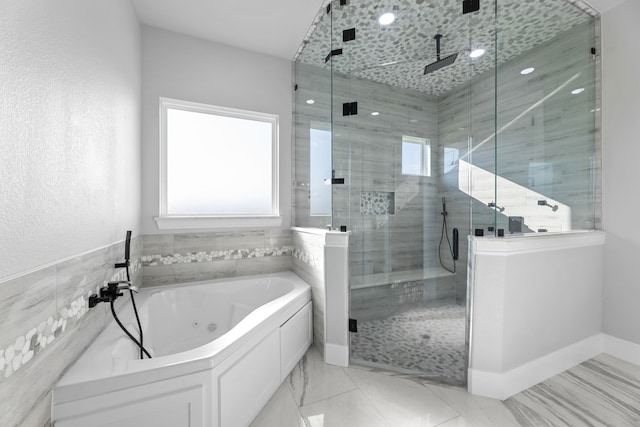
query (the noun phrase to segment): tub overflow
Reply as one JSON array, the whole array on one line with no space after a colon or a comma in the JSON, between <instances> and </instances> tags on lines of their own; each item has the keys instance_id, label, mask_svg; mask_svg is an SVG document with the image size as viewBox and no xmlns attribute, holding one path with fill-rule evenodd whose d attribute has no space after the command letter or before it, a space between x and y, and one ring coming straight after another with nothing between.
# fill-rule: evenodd
<instances>
[{"instance_id":1,"label":"tub overflow","mask_svg":"<svg viewBox=\"0 0 640 427\"><path fill-rule=\"evenodd\" d=\"M208 326L208 330L211 332L213 332L217 329L217 325L214 323L210 323Z\"/></svg>"}]
</instances>

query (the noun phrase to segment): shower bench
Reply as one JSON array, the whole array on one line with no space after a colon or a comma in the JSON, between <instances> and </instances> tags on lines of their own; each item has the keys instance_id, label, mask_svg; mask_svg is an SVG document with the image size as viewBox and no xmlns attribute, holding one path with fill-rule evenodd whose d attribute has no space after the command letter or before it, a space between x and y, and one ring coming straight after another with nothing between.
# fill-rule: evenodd
<instances>
[{"instance_id":1,"label":"shower bench","mask_svg":"<svg viewBox=\"0 0 640 427\"><path fill-rule=\"evenodd\" d=\"M428 269L402 271L358 276L352 276L350 285L351 307L351 317L360 321L365 321L381 319L419 306L439 305L443 303L453 303L456 299L456 274L439 267L426 268Z\"/></svg>"}]
</instances>

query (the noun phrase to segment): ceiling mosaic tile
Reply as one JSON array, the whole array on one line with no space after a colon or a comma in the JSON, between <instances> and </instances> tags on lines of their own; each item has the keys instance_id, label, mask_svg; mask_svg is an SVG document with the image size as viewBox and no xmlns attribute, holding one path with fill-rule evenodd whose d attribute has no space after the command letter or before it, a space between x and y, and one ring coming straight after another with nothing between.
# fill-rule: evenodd
<instances>
[{"instance_id":1,"label":"ceiling mosaic tile","mask_svg":"<svg viewBox=\"0 0 640 427\"><path fill-rule=\"evenodd\" d=\"M483 0L479 12L463 15L461 0L395 0L391 1L351 0L342 6L337 2L332 2L332 13L326 14L326 2L297 54L295 60L361 78L439 96L467 82L472 78L551 40L574 26L589 22L597 13L578 0L541 0L499 1L497 21L494 15L493 2ZM458 52L457 60L451 65L424 76L424 67L436 60L435 34L441 34L441 57ZM387 10L396 13L396 22L386 27L380 25L376 19ZM357 35L355 40L343 41L343 30L355 27ZM478 59L470 59L469 52L477 48L485 49L486 53ZM344 54L333 56L325 62L327 56L333 49L342 49ZM498 47L496 56L496 33Z\"/></svg>"}]
</instances>

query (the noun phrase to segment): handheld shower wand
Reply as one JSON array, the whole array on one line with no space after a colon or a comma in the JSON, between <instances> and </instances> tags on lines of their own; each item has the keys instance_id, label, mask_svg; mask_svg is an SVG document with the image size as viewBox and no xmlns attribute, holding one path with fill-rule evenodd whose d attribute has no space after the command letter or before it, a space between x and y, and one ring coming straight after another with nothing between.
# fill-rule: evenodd
<instances>
[{"instance_id":1,"label":"handheld shower wand","mask_svg":"<svg viewBox=\"0 0 640 427\"><path fill-rule=\"evenodd\" d=\"M140 359L143 359L145 354L150 358L152 357L144 347L144 343L143 332L137 308L134 296L134 292L138 292L137 287L132 286L127 289L129 289L131 300L138 327L140 340L133 340L138 344L140 351ZM116 268L125 268L126 272L126 277L127 279L125 283L131 284L130 269L129 271L130 263L130 253L131 237L132 231L127 229L125 241L125 252L124 257L125 259L123 263L117 263L113 266ZM133 339L127 330L121 324L121 328ZM112 307L112 311L117 322L120 323Z\"/></svg>"}]
</instances>

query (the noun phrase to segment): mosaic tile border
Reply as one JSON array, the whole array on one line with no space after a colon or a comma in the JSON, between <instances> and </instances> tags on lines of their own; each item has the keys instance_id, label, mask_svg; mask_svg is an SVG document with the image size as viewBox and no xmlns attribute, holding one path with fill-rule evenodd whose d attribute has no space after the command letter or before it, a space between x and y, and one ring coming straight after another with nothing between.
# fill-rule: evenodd
<instances>
[{"instance_id":1,"label":"mosaic tile border","mask_svg":"<svg viewBox=\"0 0 640 427\"><path fill-rule=\"evenodd\" d=\"M178 264L194 263L209 262L221 260L233 260L253 258L258 258L274 256L283 256L292 255L293 247L289 246L285 246L277 248L265 248L243 249L208 251L189 252L166 255L157 254L153 255L148 255L141 257L142 266L152 266Z\"/></svg>"},{"instance_id":2,"label":"mosaic tile border","mask_svg":"<svg viewBox=\"0 0 640 427\"><path fill-rule=\"evenodd\" d=\"M280 256L292 256L309 265L315 268L319 268L321 263L319 258L292 246L284 246L273 248L253 248L226 250L189 252L166 255L158 254L141 256L141 263L143 267L150 267L164 265L198 263L228 260L234 260Z\"/></svg>"},{"instance_id":3,"label":"mosaic tile border","mask_svg":"<svg viewBox=\"0 0 640 427\"><path fill-rule=\"evenodd\" d=\"M292 253L292 256L307 264L313 268L320 269L322 268L322 262L320 258L312 255L305 251L295 248Z\"/></svg>"},{"instance_id":4,"label":"mosaic tile border","mask_svg":"<svg viewBox=\"0 0 640 427\"><path fill-rule=\"evenodd\" d=\"M41 351L50 345L68 329L80 321L89 310L88 305L88 298L95 290L74 300L57 312L55 316L51 316L46 320L42 321L36 326L30 329L26 334L18 336L13 343L0 351L0 381L10 377L33 359ZM101 286L110 281L126 280L126 272L122 270L112 275L110 279L103 282ZM133 273L139 270L141 266L140 261L131 263L131 272Z\"/></svg>"}]
</instances>

